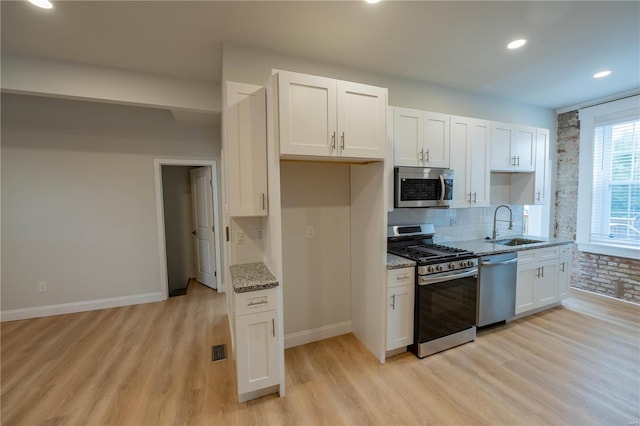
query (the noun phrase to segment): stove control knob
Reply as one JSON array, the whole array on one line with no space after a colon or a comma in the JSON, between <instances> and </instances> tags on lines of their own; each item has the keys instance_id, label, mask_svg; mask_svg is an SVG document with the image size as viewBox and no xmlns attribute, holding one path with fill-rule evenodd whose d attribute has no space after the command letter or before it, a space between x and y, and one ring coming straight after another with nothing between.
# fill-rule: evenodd
<instances>
[{"instance_id":1,"label":"stove control knob","mask_svg":"<svg viewBox=\"0 0 640 426\"><path fill-rule=\"evenodd\" d=\"M442 265L437 265L436 268L437 271L440 272L441 272L443 268L442 269Z\"/></svg>"},{"instance_id":2,"label":"stove control knob","mask_svg":"<svg viewBox=\"0 0 640 426\"><path fill-rule=\"evenodd\" d=\"M434 272L434 267L432 266L428 266L427 271L427 272L431 273Z\"/></svg>"},{"instance_id":3,"label":"stove control knob","mask_svg":"<svg viewBox=\"0 0 640 426\"><path fill-rule=\"evenodd\" d=\"M460 262L460 267L464 268L465 267L467 266L467 262L463 261Z\"/></svg>"},{"instance_id":4,"label":"stove control knob","mask_svg":"<svg viewBox=\"0 0 640 426\"><path fill-rule=\"evenodd\" d=\"M452 262L448 264L448 268L452 270L453 269L455 269L455 264Z\"/></svg>"}]
</instances>

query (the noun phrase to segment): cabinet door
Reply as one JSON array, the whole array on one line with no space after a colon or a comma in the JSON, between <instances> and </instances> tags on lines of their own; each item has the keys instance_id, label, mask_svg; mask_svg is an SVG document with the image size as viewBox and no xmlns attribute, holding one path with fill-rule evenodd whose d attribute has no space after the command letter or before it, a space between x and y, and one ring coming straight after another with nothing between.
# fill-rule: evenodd
<instances>
[{"instance_id":1,"label":"cabinet door","mask_svg":"<svg viewBox=\"0 0 640 426\"><path fill-rule=\"evenodd\" d=\"M226 141L225 145L227 198L229 216L267 216L267 169L266 146L266 106L265 89L258 86L232 82L227 82L226 91L227 100L226 121Z\"/></svg>"},{"instance_id":2,"label":"cabinet door","mask_svg":"<svg viewBox=\"0 0 640 426\"><path fill-rule=\"evenodd\" d=\"M345 157L380 159L385 159L385 150L387 93L386 89L350 82L338 81L337 85L338 141L338 152L340 156Z\"/></svg>"},{"instance_id":3,"label":"cabinet door","mask_svg":"<svg viewBox=\"0 0 640 426\"><path fill-rule=\"evenodd\" d=\"M488 207L490 204L490 172L491 150L491 125L489 121L475 119L470 121L470 137L467 150L467 181L470 186L471 200L472 207ZM459 154L457 150L451 150L456 154L451 157L452 161L455 156ZM454 167L454 174L458 172Z\"/></svg>"},{"instance_id":4,"label":"cabinet door","mask_svg":"<svg viewBox=\"0 0 640 426\"><path fill-rule=\"evenodd\" d=\"M534 189L534 204L546 204L549 198L550 173L549 166L549 129L537 129L536 131L535 166Z\"/></svg>"},{"instance_id":5,"label":"cabinet door","mask_svg":"<svg viewBox=\"0 0 640 426\"><path fill-rule=\"evenodd\" d=\"M532 127L522 126L516 126L512 143L512 156L516 158L515 164L516 162L515 170L523 172L531 172L535 171L535 157L536 153L535 149L536 145L536 129Z\"/></svg>"},{"instance_id":6,"label":"cabinet door","mask_svg":"<svg viewBox=\"0 0 640 426\"><path fill-rule=\"evenodd\" d=\"M408 285L406 286L388 288L387 319L387 337L386 350L396 349L413 343L413 329L415 285Z\"/></svg>"},{"instance_id":7,"label":"cabinet door","mask_svg":"<svg viewBox=\"0 0 640 426\"><path fill-rule=\"evenodd\" d=\"M450 138L449 134L450 128L450 115L428 112L424 112L424 142L423 163L425 167L433 167L450 168L449 156L450 152Z\"/></svg>"},{"instance_id":8,"label":"cabinet door","mask_svg":"<svg viewBox=\"0 0 640 426\"><path fill-rule=\"evenodd\" d=\"M535 308L536 307L535 290L538 267L536 266L528 265L524 268L518 268L516 290L516 308L515 313L519 314Z\"/></svg>"},{"instance_id":9,"label":"cabinet door","mask_svg":"<svg viewBox=\"0 0 640 426\"><path fill-rule=\"evenodd\" d=\"M569 296L571 277L571 257L565 256L560 259L558 266L558 299L561 300L566 298Z\"/></svg>"},{"instance_id":10,"label":"cabinet door","mask_svg":"<svg viewBox=\"0 0 640 426\"><path fill-rule=\"evenodd\" d=\"M277 354L278 342L276 328L276 310L253 314L237 316L236 321L237 347L236 361L238 384L238 394L242 394L278 384L279 380L279 364Z\"/></svg>"},{"instance_id":11,"label":"cabinet door","mask_svg":"<svg viewBox=\"0 0 640 426\"><path fill-rule=\"evenodd\" d=\"M278 72L278 91L280 151L281 155L306 156L337 156L337 116L336 81L332 79L302 74L286 72Z\"/></svg>"},{"instance_id":12,"label":"cabinet door","mask_svg":"<svg viewBox=\"0 0 640 426\"><path fill-rule=\"evenodd\" d=\"M492 122L491 137L491 170L500 171L513 171L514 167L511 150L512 141L514 138L514 129L512 125L505 123Z\"/></svg>"},{"instance_id":13,"label":"cabinet door","mask_svg":"<svg viewBox=\"0 0 640 426\"><path fill-rule=\"evenodd\" d=\"M535 296L536 302L539 307L551 304L557 301L557 293L558 265L557 260L545 262L540 264L536 282L536 287Z\"/></svg>"},{"instance_id":14,"label":"cabinet door","mask_svg":"<svg viewBox=\"0 0 640 426\"><path fill-rule=\"evenodd\" d=\"M423 114L421 111L402 108L394 108L394 166L423 166L421 155L423 151Z\"/></svg>"},{"instance_id":15,"label":"cabinet door","mask_svg":"<svg viewBox=\"0 0 640 426\"><path fill-rule=\"evenodd\" d=\"M452 116L450 119L451 130L450 131L450 150L456 154L451 156L450 165L454 172L454 176L452 208L459 208L470 207L472 204L472 196L470 174L470 164L472 160L467 153L468 145L471 138L472 127L470 119L463 117Z\"/></svg>"}]
</instances>

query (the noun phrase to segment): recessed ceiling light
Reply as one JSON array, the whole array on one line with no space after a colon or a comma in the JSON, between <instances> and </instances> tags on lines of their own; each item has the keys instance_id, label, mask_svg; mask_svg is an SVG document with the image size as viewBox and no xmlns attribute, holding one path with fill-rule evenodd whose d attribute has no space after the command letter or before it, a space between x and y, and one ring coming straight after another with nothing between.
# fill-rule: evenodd
<instances>
[{"instance_id":1,"label":"recessed ceiling light","mask_svg":"<svg viewBox=\"0 0 640 426\"><path fill-rule=\"evenodd\" d=\"M516 49L521 47L525 45L527 41L526 39L518 39L509 43L507 46L508 49Z\"/></svg>"},{"instance_id":2,"label":"recessed ceiling light","mask_svg":"<svg viewBox=\"0 0 640 426\"><path fill-rule=\"evenodd\" d=\"M53 8L53 7L52 3L48 0L28 0L30 3L38 7L45 9L49 9Z\"/></svg>"},{"instance_id":3,"label":"recessed ceiling light","mask_svg":"<svg viewBox=\"0 0 640 426\"><path fill-rule=\"evenodd\" d=\"M609 70L603 70L605 71L598 72L593 75L594 78L601 78L609 76L612 72Z\"/></svg>"},{"instance_id":4,"label":"recessed ceiling light","mask_svg":"<svg viewBox=\"0 0 640 426\"><path fill-rule=\"evenodd\" d=\"M366 2L370 4L374 4L380 2L380 0L365 0Z\"/></svg>"}]
</instances>

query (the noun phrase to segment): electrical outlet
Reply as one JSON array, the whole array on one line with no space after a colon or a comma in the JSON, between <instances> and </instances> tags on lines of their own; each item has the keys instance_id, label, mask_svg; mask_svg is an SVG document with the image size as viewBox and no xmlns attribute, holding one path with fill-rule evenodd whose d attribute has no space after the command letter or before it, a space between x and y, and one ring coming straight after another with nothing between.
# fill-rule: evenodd
<instances>
[{"instance_id":1,"label":"electrical outlet","mask_svg":"<svg viewBox=\"0 0 640 426\"><path fill-rule=\"evenodd\" d=\"M40 282L36 285L38 286L38 291L41 292L47 292L47 283L45 282Z\"/></svg>"},{"instance_id":2,"label":"electrical outlet","mask_svg":"<svg viewBox=\"0 0 640 426\"><path fill-rule=\"evenodd\" d=\"M259 229L260 230L257 230L256 236L257 240L262 240L263 238L263 230Z\"/></svg>"},{"instance_id":3,"label":"electrical outlet","mask_svg":"<svg viewBox=\"0 0 640 426\"><path fill-rule=\"evenodd\" d=\"M236 231L236 243L239 244L243 244L244 242L244 235L243 231Z\"/></svg>"},{"instance_id":4,"label":"electrical outlet","mask_svg":"<svg viewBox=\"0 0 640 426\"><path fill-rule=\"evenodd\" d=\"M314 238L314 234L315 234L313 226L307 226L307 238Z\"/></svg>"}]
</instances>

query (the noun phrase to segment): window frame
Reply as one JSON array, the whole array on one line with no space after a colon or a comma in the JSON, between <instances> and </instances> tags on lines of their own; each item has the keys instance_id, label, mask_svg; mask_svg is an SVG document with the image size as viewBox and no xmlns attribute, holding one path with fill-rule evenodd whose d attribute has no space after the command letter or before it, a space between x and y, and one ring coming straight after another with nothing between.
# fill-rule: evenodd
<instances>
[{"instance_id":1,"label":"window frame","mask_svg":"<svg viewBox=\"0 0 640 426\"><path fill-rule=\"evenodd\" d=\"M623 121L627 119L640 119L640 95L635 95L627 98L590 107L579 110L580 131L578 192L578 201L576 239L577 246L579 251L636 259L640 258L640 247L632 247L600 242L591 240L591 227L593 188L594 138L595 127L616 121Z\"/></svg>"}]
</instances>

